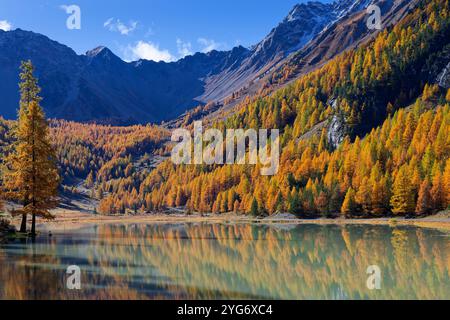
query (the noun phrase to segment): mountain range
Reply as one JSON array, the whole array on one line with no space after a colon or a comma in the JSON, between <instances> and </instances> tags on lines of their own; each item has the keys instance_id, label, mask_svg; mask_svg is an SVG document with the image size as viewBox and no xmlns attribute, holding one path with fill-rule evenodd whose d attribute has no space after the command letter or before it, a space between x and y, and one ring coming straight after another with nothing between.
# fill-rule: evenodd
<instances>
[{"instance_id":1,"label":"mountain range","mask_svg":"<svg viewBox=\"0 0 450 320\"><path fill-rule=\"evenodd\" d=\"M0 30L0 93L1 97L0 114L6 118L15 118L19 97L17 84L19 65L22 60L32 60L42 89L43 105L49 117L76 121L123 124L157 122L173 119L193 107L211 102L223 104L226 98L239 91L244 91L246 95L258 92L265 83L286 67L291 68L290 80L321 65L338 54L373 37L379 30L369 30L365 25L368 15L365 10L369 4L377 4L381 8L383 26L399 21L418 0L338 0L332 3L310 2L298 4L289 13L261 42L250 48L236 47L229 51L212 51L208 53L198 53L170 63L143 60L128 62L122 60L106 47L99 47L80 55L68 47L40 34L19 29L6 32Z\"/></svg>"}]
</instances>

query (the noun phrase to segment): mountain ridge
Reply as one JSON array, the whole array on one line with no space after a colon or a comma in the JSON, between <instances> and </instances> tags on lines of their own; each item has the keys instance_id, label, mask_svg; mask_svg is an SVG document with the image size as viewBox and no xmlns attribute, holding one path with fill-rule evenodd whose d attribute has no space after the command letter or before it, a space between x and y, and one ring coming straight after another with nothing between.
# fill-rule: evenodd
<instances>
[{"instance_id":1,"label":"mountain ridge","mask_svg":"<svg viewBox=\"0 0 450 320\"><path fill-rule=\"evenodd\" d=\"M369 0L342 0L331 3L312 1L296 5L288 14L261 42L250 48L236 47L228 51L213 51L206 53L197 53L169 63L144 60L125 62L106 47L100 46L79 55L69 47L36 33L19 29L7 32L0 31L0 91L4 96L4 103L0 110L5 118L14 118L18 102L18 91L16 86L20 61L31 59L36 67L36 72L43 90L43 105L49 117L85 122L92 122L119 124L128 124L166 121L175 118L191 108L211 102L221 103L238 91L244 91L246 95L251 95L261 89L261 79L274 72L287 58L300 52L337 21L360 10L373 1ZM416 0L375 0L375 2L408 2ZM245 92L250 86L255 88Z\"/></svg>"}]
</instances>

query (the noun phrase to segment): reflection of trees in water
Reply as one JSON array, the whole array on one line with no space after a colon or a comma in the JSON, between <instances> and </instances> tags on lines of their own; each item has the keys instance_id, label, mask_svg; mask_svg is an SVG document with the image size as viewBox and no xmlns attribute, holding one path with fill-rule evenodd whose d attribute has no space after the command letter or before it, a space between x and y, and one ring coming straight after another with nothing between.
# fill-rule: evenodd
<instances>
[{"instance_id":1,"label":"reflection of trees in water","mask_svg":"<svg viewBox=\"0 0 450 320\"><path fill-rule=\"evenodd\" d=\"M370 298L392 299L407 298L434 299L450 297L450 264L449 241L438 231L410 228L392 228L385 226L327 226L305 225L290 229L248 225L230 225L208 224L174 225L155 225L103 226L98 228L98 238L93 238L90 244L82 248L76 245L64 246L66 256L78 256L80 263L96 267L92 271L83 275L83 282L89 283L92 289L85 289L80 292L67 291L64 287L64 271L50 271L35 266L36 271L18 264L12 266L0 261L3 290L0 297L33 298L102 298L106 299L149 298L266 298L315 299ZM371 291L366 288L367 267L374 264L380 266L382 273L382 290ZM32 259L35 264L69 265L67 261L50 255L35 255ZM23 288L29 282L36 283L37 293ZM51 243L48 247L57 249L56 243Z\"/></svg>"},{"instance_id":2,"label":"reflection of trees in water","mask_svg":"<svg viewBox=\"0 0 450 320\"><path fill-rule=\"evenodd\" d=\"M20 255L13 253L0 254L0 299L31 300L56 299L142 299L146 297L127 287L118 287L115 282L99 274L82 271L82 279L84 284L89 283L91 288L84 288L80 291L66 289L66 269L69 265L78 264L82 267L88 260L78 257L71 257L73 250L77 250L77 244L64 241L65 245L54 239L46 239L44 243L26 244L20 249L7 246L8 249L20 252ZM106 279L111 285L104 285Z\"/></svg>"},{"instance_id":3,"label":"reflection of trees in water","mask_svg":"<svg viewBox=\"0 0 450 320\"><path fill-rule=\"evenodd\" d=\"M160 274L172 280L186 291L187 297L214 298L219 291L221 297L234 298L239 292L241 297L290 298L296 299L311 298L416 298L430 298L449 297L449 242L436 231L407 228L395 228L376 226L300 226L291 231L246 225L197 224L188 227L163 225L119 227L105 227L102 231L108 250L96 253L103 256L100 260L105 261L113 256L142 265L154 266ZM366 289L367 266L378 264L383 272L383 291L370 291ZM124 239L126 245L117 246L118 239Z\"/></svg>"},{"instance_id":4,"label":"reflection of trees in water","mask_svg":"<svg viewBox=\"0 0 450 320\"><path fill-rule=\"evenodd\" d=\"M25 249L22 255L8 254L0 255L0 264L1 268L0 279L0 299L43 299L51 297L57 297L62 288L62 283L57 277L56 272L43 271L39 266L46 265L56 265L60 261L52 256L39 253L39 246L28 243L22 240L22 244ZM47 244L49 250L55 247L55 243L50 240Z\"/></svg>"}]
</instances>

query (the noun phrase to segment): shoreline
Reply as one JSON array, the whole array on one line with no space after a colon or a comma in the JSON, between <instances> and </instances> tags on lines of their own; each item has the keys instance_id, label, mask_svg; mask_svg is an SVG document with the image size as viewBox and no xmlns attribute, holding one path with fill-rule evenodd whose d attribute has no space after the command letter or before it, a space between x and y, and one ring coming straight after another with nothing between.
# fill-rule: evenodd
<instances>
[{"instance_id":1,"label":"shoreline","mask_svg":"<svg viewBox=\"0 0 450 320\"><path fill-rule=\"evenodd\" d=\"M448 210L436 215L422 218L412 219L387 217L379 218L353 218L349 219L339 218L332 219L328 218L306 219L295 218L291 215L283 214L265 218L255 218L241 215L229 214L201 216L197 214L191 215L179 214L166 214L164 213L144 215L107 216L88 214L90 213L65 211L55 213L55 219L51 221L44 221L38 218L37 229L43 232L55 231L74 230L95 225L120 224L150 224L173 223L251 223L263 225L297 225L306 224L329 225L378 225L401 226L413 226L425 228L430 228L450 232L450 213ZM14 217L12 224L17 227L20 223L20 219Z\"/></svg>"}]
</instances>

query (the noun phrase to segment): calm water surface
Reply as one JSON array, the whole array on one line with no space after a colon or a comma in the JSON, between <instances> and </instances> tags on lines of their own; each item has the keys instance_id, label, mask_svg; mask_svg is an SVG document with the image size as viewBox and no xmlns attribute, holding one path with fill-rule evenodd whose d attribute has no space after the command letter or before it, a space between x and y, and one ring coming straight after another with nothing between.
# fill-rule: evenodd
<instances>
[{"instance_id":1,"label":"calm water surface","mask_svg":"<svg viewBox=\"0 0 450 320\"><path fill-rule=\"evenodd\" d=\"M41 236L34 244L17 241L0 247L0 299L234 299L450 299L450 235L434 230L409 227L400 227L357 225L341 226L299 225L266 226L246 224L200 224L114 225L91 227L75 231L56 233L53 237ZM78 265L81 269L82 290L68 290L66 268L71 265ZM381 268L381 290L367 289L367 267L376 264Z\"/></svg>"}]
</instances>

